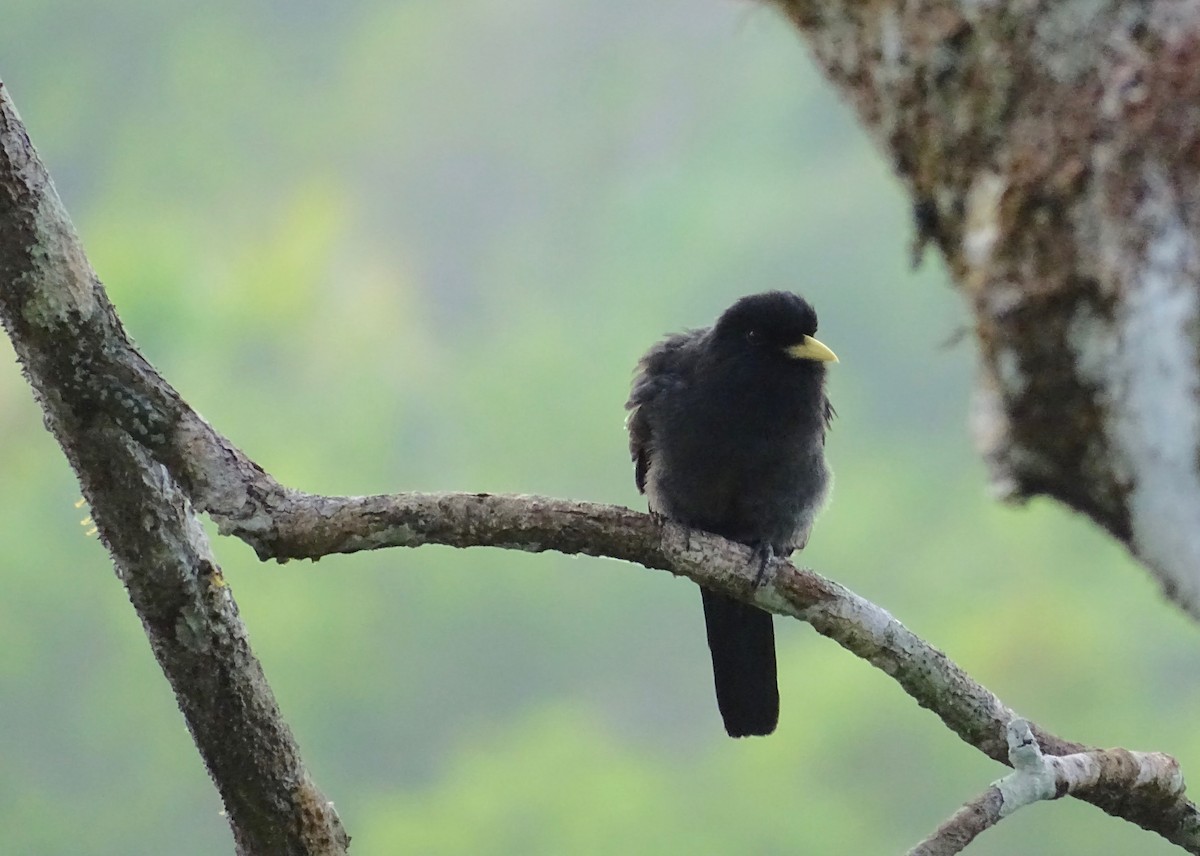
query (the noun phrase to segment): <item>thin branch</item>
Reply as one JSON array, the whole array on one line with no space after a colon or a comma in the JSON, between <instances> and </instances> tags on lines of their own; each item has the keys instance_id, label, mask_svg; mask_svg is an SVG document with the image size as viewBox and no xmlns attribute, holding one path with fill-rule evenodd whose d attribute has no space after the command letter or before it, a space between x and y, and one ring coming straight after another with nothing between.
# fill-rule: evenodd
<instances>
[{"instance_id":1,"label":"thin branch","mask_svg":"<svg viewBox=\"0 0 1200 856\"><path fill-rule=\"evenodd\" d=\"M928 838L909 851L908 856L951 856L960 852L981 833L1023 807L1039 801L1057 799L1068 794L1078 796L1102 791L1127 796L1137 794L1140 801L1167 804L1181 799L1185 785L1178 763L1172 757L1159 753L1133 752L1123 749L1089 751L1057 757L1044 755L1027 721L1019 718L1011 721L1007 728L1010 762L1014 771L991 785L984 793L965 804Z\"/></svg>"},{"instance_id":2,"label":"thin branch","mask_svg":"<svg viewBox=\"0 0 1200 856\"><path fill-rule=\"evenodd\" d=\"M928 838L909 851L907 856L952 856L959 853L981 833L999 821L1000 816L1001 794L995 786L991 786L982 794L962 806Z\"/></svg>"},{"instance_id":3,"label":"thin branch","mask_svg":"<svg viewBox=\"0 0 1200 856\"><path fill-rule=\"evenodd\" d=\"M247 540L263 558L285 560L388 547L415 547L432 543L458 547L484 546L605 556L668 571L780 614L804 620L824 635L886 672L923 706L935 712L962 739L999 761L1008 759L1003 729L1015 714L994 695L979 685L941 652L919 638L886 611L830 580L778 558L770 565L771 582L754 591L755 563L749 548L706 533L691 531L650 515L615 506L535 496L453 493L342 497L289 493L257 508L251 529L227 522L224 532ZM1084 747L1039 731L1040 740L1061 754L1079 751ZM261 493L252 487L246 495Z\"/></svg>"}]
</instances>

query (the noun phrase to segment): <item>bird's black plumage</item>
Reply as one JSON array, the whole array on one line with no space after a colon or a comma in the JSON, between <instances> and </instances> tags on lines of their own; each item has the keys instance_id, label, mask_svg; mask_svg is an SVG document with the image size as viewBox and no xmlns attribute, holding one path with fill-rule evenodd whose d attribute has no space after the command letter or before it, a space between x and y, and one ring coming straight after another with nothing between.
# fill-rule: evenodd
<instances>
[{"instance_id":1,"label":"bird's black plumage","mask_svg":"<svg viewBox=\"0 0 1200 856\"><path fill-rule=\"evenodd\" d=\"M761 555L785 555L805 545L814 520L827 495L831 476L824 460L824 440L834 412L824 391L825 363L837 357L814 338L818 321L812 306L795 294L776 291L744 297L724 312L712 327L671 335L650 349L640 361L629 401L628 431L637 487L647 495L651 510L685 525L712 532L755 548ZM771 614L719 594L701 590L718 704L728 733L733 737L772 733L777 723L779 705Z\"/></svg>"}]
</instances>

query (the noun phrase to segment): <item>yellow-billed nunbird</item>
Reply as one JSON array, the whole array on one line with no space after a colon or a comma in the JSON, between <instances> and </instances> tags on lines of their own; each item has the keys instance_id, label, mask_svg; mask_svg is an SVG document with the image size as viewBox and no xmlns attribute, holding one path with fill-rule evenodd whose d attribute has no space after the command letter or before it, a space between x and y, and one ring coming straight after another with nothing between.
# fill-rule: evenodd
<instances>
[{"instance_id":1,"label":"yellow-billed nunbird","mask_svg":"<svg viewBox=\"0 0 1200 856\"><path fill-rule=\"evenodd\" d=\"M834 413L824 390L825 364L838 360L831 350L815 338L818 317L807 301L792 293L774 291L742 298L720 316L713 326L670 336L651 348L640 361L628 403L628 429L637 487L648 496L649 509L684 525L708 531L753 547L760 558L759 574L773 555L785 556L805 545L815 518L829 493L830 473L824 459L825 435ZM779 706L772 615L729 597L701 589L718 705L728 734L735 737L770 734L777 726Z\"/></svg>"}]
</instances>

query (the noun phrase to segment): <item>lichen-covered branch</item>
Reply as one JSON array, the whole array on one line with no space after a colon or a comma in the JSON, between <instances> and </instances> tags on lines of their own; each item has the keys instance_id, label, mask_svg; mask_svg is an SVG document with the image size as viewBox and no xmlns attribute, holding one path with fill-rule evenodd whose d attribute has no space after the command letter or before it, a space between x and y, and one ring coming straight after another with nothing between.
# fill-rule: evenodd
<instances>
[{"instance_id":1,"label":"lichen-covered branch","mask_svg":"<svg viewBox=\"0 0 1200 856\"><path fill-rule=\"evenodd\" d=\"M1200 356L1200 111L1200 5L1167 0L984 2L978 0L774 0L800 29L823 71L850 101L910 192L919 245L935 245L974 316L981 360L973 424L996 491L1012 500L1045 493L1090 516L1135 553L1182 608L1200 617Z\"/></svg>"},{"instance_id":2,"label":"lichen-covered branch","mask_svg":"<svg viewBox=\"0 0 1200 856\"><path fill-rule=\"evenodd\" d=\"M74 468L98 529L141 620L157 660L172 687L196 745L220 793L239 854L344 855L349 841L331 804L317 790L302 763L293 736L281 716L187 494L176 476L180 467L164 466L166 436L188 408L132 347L89 264L44 167L38 159L5 88L0 83L0 317L52 431Z\"/></svg>"},{"instance_id":3,"label":"lichen-covered branch","mask_svg":"<svg viewBox=\"0 0 1200 856\"><path fill-rule=\"evenodd\" d=\"M1007 732L1010 763L1014 771L991 785L984 793L965 804L928 838L909 851L908 856L951 856L960 852L981 833L1018 810L1037 801L1058 799L1063 796L1105 792L1121 796L1137 793L1138 801L1150 805L1171 805L1179 800L1184 790L1184 781L1177 762L1169 756L1158 753L1132 752L1124 749L1094 750L1060 756L1048 756L1043 753L1027 721L1015 718L1008 723Z\"/></svg>"},{"instance_id":4,"label":"lichen-covered branch","mask_svg":"<svg viewBox=\"0 0 1200 856\"><path fill-rule=\"evenodd\" d=\"M329 553L436 543L460 548L483 546L607 556L678 574L779 614L796 617L892 677L918 704L934 712L957 736L999 762L1012 763L1010 736L1016 716L1003 702L883 609L821 575L777 558L770 566L769 583L755 590L756 559L747 547L621 507L535 496L454 493L332 497L286 492L248 516L256 522L250 531L229 523L227 533L249 541L264 559L318 558ZM1025 723L1041 751L1074 760L1065 769L1077 784L1064 791L1163 836L1191 853L1200 853L1200 813L1184 795L1176 761L1164 755L1090 749ZM1129 758L1156 772L1150 779L1114 775ZM1098 758L1100 774L1080 774L1077 759ZM992 797L987 795L963 810L979 819ZM946 838L969 827L959 816Z\"/></svg>"}]
</instances>

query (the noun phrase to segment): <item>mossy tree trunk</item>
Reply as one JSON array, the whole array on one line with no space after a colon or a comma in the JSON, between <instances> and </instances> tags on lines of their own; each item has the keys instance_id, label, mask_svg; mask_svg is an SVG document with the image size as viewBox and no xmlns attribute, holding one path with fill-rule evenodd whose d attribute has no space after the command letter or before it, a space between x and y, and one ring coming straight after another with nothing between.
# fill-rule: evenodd
<instances>
[{"instance_id":1,"label":"mossy tree trunk","mask_svg":"<svg viewBox=\"0 0 1200 856\"><path fill-rule=\"evenodd\" d=\"M972 427L998 493L1012 500L1046 494L1093 518L1155 574L1171 599L1195 618L1200 612L1200 4L1175 0L871 0L779 0L779 5L800 29L820 66L855 108L910 192L919 246L935 245L973 314L980 358Z\"/></svg>"}]
</instances>

